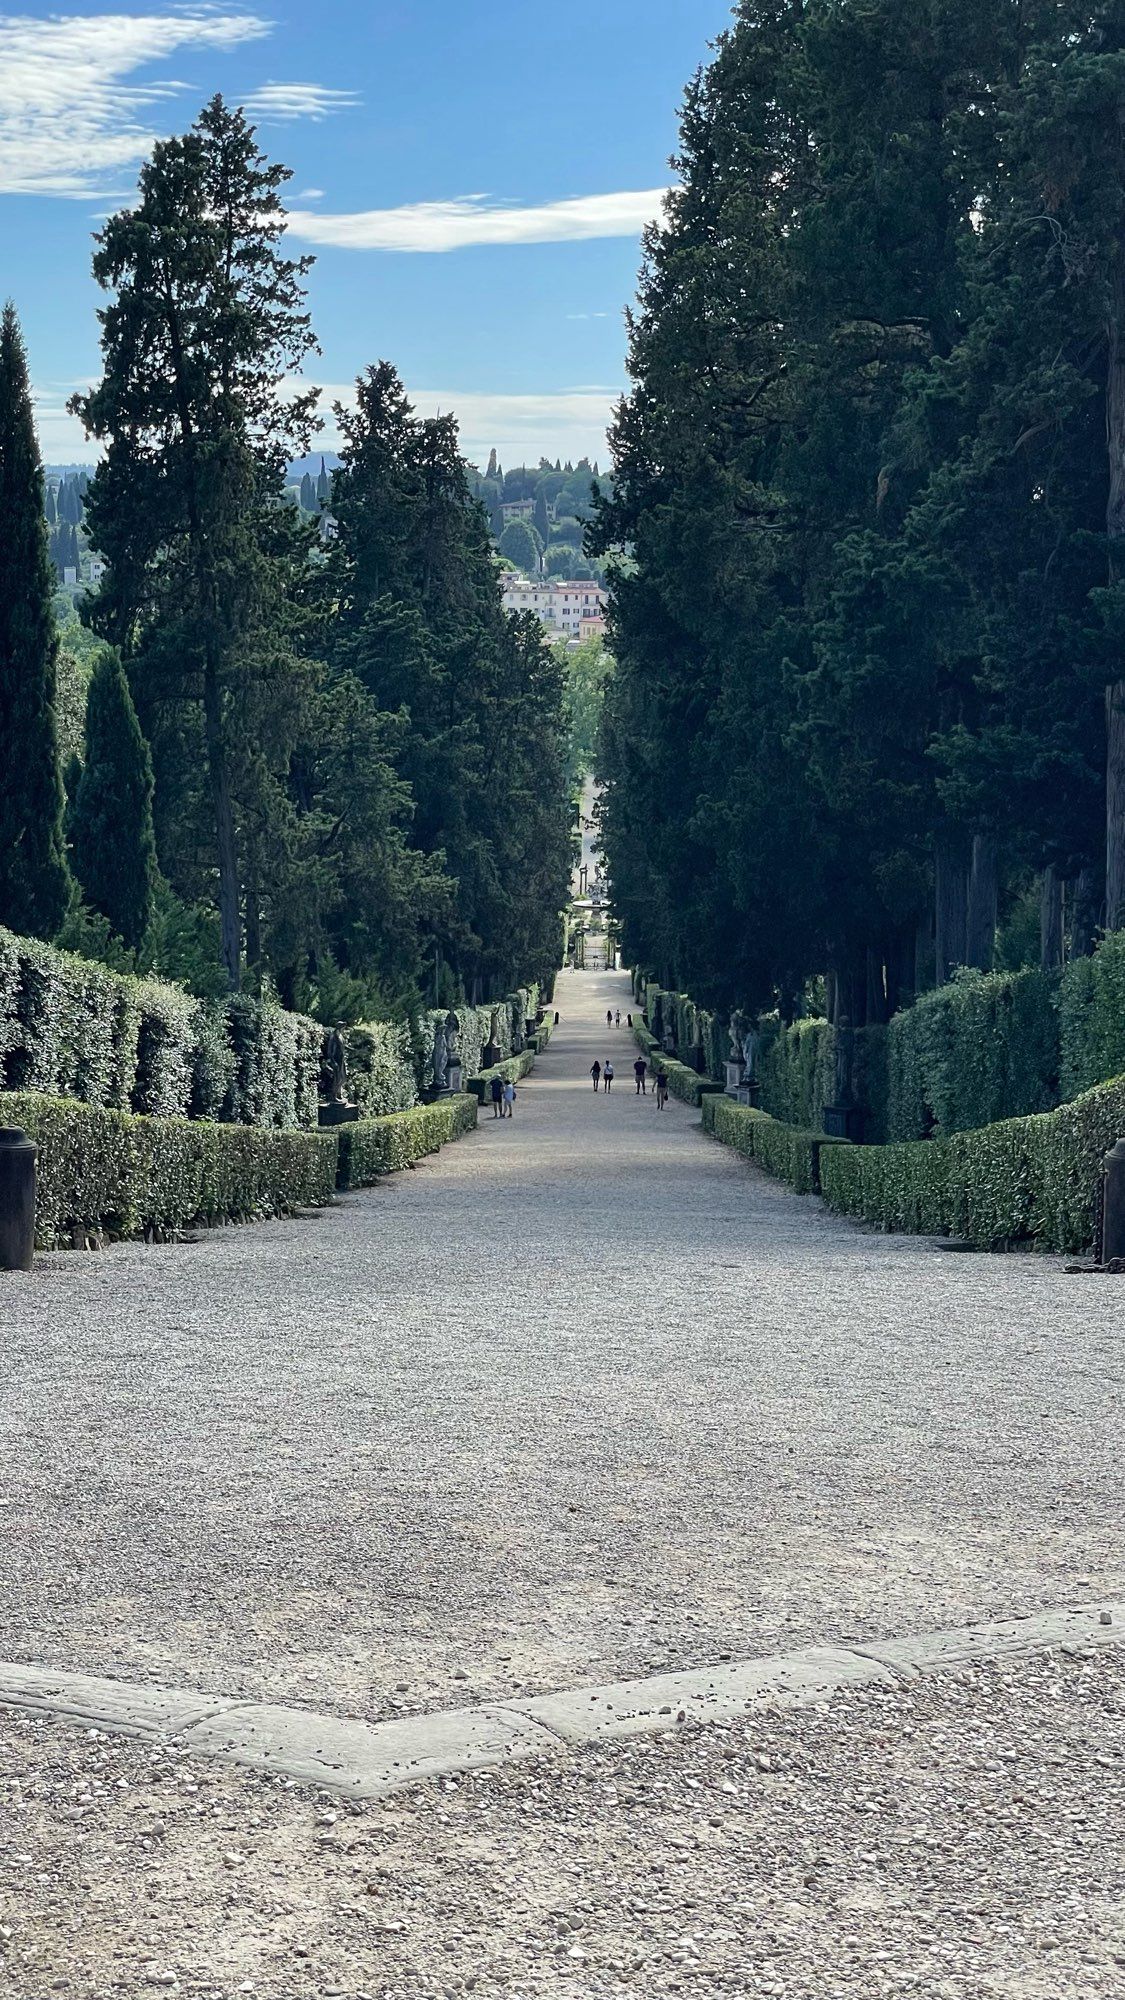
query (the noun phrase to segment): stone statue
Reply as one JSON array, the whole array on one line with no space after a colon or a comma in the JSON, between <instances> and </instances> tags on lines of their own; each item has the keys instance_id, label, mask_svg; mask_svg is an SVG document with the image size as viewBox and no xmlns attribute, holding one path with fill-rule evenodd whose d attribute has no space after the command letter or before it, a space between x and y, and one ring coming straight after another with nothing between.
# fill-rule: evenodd
<instances>
[{"instance_id":1,"label":"stone statue","mask_svg":"<svg viewBox=\"0 0 1125 2000\"><path fill-rule=\"evenodd\" d=\"M742 1038L741 1050L745 1068L746 1081L753 1081L755 1077L756 1053L761 1039L754 1027L748 1027Z\"/></svg>"},{"instance_id":2,"label":"stone statue","mask_svg":"<svg viewBox=\"0 0 1125 2000\"><path fill-rule=\"evenodd\" d=\"M435 1092L445 1091L449 1056L448 1051L447 1028L445 1020L439 1018L435 1023L434 1034L433 1067L433 1088Z\"/></svg>"},{"instance_id":3,"label":"stone statue","mask_svg":"<svg viewBox=\"0 0 1125 2000\"><path fill-rule=\"evenodd\" d=\"M451 1009L446 1017L444 1025L446 1041L447 1062L449 1066L460 1063L460 1025L458 1015Z\"/></svg>"},{"instance_id":4,"label":"stone statue","mask_svg":"<svg viewBox=\"0 0 1125 2000\"><path fill-rule=\"evenodd\" d=\"M728 1029L730 1052L729 1060L733 1063L745 1062L744 1043L746 1032L746 1025L741 1010L736 1009L732 1014Z\"/></svg>"},{"instance_id":5,"label":"stone statue","mask_svg":"<svg viewBox=\"0 0 1125 2000\"><path fill-rule=\"evenodd\" d=\"M322 1066L328 1102L338 1104L346 1101L347 1070L346 1046L343 1023L337 1023L326 1036L323 1048Z\"/></svg>"}]
</instances>

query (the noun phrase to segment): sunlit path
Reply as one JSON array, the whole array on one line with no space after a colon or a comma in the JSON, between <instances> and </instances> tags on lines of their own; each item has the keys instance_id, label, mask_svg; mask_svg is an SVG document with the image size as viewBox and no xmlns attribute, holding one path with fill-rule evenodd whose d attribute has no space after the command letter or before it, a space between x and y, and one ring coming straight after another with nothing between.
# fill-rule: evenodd
<instances>
[{"instance_id":1,"label":"sunlit path","mask_svg":"<svg viewBox=\"0 0 1125 2000\"><path fill-rule=\"evenodd\" d=\"M759 1176L701 1135L697 1114L634 1095L625 976L568 974L559 979L560 1030L508 1121L493 1123L412 1174L307 1221L220 1233L188 1245L50 1258L35 1281L2 1280L7 1389L0 1418L7 1537L0 1601L7 1656L343 1708L367 1714L772 1650L801 1640L906 1630L1063 1601L1081 1576L1120 1585L1119 1481L1101 1440L1120 1359L1116 1298L1042 1260L969 1258L861 1233ZM592 1091L588 1069L611 1054L619 1076L611 1097Z\"/></svg>"}]
</instances>

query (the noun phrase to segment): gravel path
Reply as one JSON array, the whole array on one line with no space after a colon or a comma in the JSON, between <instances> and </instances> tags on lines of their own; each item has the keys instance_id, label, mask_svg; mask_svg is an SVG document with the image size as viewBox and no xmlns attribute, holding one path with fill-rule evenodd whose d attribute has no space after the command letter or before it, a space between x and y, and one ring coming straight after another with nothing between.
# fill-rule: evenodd
<instances>
[{"instance_id":1,"label":"gravel path","mask_svg":"<svg viewBox=\"0 0 1125 2000\"><path fill-rule=\"evenodd\" d=\"M1084 1658L1061 1655L840 1696L822 1708L615 1745L597 1753L476 1776L372 1806L348 1806L238 1771L0 1711L0 1988L17 2000L108 2000L162 1989L215 1999L314 2000L333 1994L368 2000L650 2000L667 1994L690 2000L1110 2000L1125 1990L1125 1647Z\"/></svg>"},{"instance_id":2,"label":"gravel path","mask_svg":"<svg viewBox=\"0 0 1125 2000\"><path fill-rule=\"evenodd\" d=\"M776 1651L817 1639L871 1637L1125 1592L1120 1446L1124 1374L1119 1287L1066 1278L1055 1261L949 1255L927 1244L871 1236L786 1192L702 1136L696 1114L633 1096L627 1031L605 1031L605 1007L631 1005L623 976L567 975L559 984L563 1027L508 1123L492 1123L433 1162L313 1219L217 1233L194 1244L46 1258L32 1277L0 1276L5 1392L0 1402L0 1628L5 1656L374 1716ZM587 1069L611 1049L620 1068L613 1097L593 1094Z\"/></svg>"}]
</instances>

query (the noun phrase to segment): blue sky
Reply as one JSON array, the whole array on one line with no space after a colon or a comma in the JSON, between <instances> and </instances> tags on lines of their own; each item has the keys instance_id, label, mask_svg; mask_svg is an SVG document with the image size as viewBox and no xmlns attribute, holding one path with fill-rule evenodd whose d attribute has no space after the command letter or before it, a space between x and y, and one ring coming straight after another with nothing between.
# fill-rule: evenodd
<instances>
[{"instance_id":1,"label":"blue sky","mask_svg":"<svg viewBox=\"0 0 1125 2000\"><path fill-rule=\"evenodd\" d=\"M71 6L6 12L0 0L0 282L17 303L28 342L44 455L51 462L91 455L63 406L70 390L98 373L96 290L89 275L90 238L100 216L129 199L139 162L157 135L183 128L214 90L252 110L265 150L294 168L289 194L298 245L318 255L309 290L323 353L312 378L337 394L369 360L394 361L421 409L456 409L469 457L497 446L503 461L605 454L605 417L625 382L622 310L634 291L641 226L668 182L681 90L729 16L728 0L562 0L540 9L506 0L263 0L260 4Z\"/></svg>"}]
</instances>

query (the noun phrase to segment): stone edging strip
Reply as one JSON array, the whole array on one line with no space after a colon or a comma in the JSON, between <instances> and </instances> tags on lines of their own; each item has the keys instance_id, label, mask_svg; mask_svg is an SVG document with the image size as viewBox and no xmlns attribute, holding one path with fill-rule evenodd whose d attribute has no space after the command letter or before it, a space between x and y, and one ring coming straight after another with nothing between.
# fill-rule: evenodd
<instances>
[{"instance_id":1,"label":"stone edging strip","mask_svg":"<svg viewBox=\"0 0 1125 2000\"><path fill-rule=\"evenodd\" d=\"M17 1664L0 1664L0 1704L154 1741L174 1741L184 1754L214 1756L361 1798L375 1798L442 1774L496 1767L516 1759L696 1723L727 1721L764 1709L815 1704L848 1687L873 1684L902 1685L922 1674L1059 1647L1071 1653L1119 1642L1125 1634L1125 1604L1047 1611L1023 1618L853 1646L819 1647L742 1662L460 1710L430 1713L374 1724L269 1704L250 1703Z\"/></svg>"}]
</instances>

